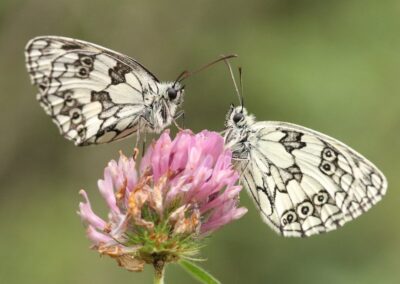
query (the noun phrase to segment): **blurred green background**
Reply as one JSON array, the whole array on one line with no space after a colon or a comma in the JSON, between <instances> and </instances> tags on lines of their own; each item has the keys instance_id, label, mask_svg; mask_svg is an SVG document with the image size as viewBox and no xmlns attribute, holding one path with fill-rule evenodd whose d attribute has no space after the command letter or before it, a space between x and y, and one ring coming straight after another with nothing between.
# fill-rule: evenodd
<instances>
[{"instance_id":1,"label":"blurred green background","mask_svg":"<svg viewBox=\"0 0 400 284\"><path fill-rule=\"evenodd\" d=\"M349 144L377 164L388 177L390 189L383 201L362 217L331 233L306 239L286 239L278 236L262 222L247 195L242 192L242 201L250 210L244 218L216 233L201 254L208 260L201 264L224 283L400 283L400 190L399 141L400 114L400 1L348 0L324 1L314 0L204 1L164 1L0 0L0 84L1 88L0 119L2 127L0 150L0 283L151 283L152 269L148 266L143 274L129 273L117 267L113 260L99 257L97 253L88 249L89 245L76 212L79 200L78 189L86 188L96 209L105 212L103 204L98 197L96 183L107 161L118 156L118 149L130 153L135 140L131 138L120 142L94 147L78 148L61 137L56 128L35 100L36 88L31 86L25 69L23 49L29 38L46 34L69 36L97 43L129 55L139 60L163 80L173 80L183 69L193 69L223 54L234 52L241 56L234 63L243 66L246 106L261 120L279 120L293 122L324 132ZM220 64L186 81L185 109L187 127L197 130L205 129L222 130L224 117L230 103L237 103L226 67ZM179 267L172 265L167 270L167 283L194 283Z\"/></svg>"}]
</instances>

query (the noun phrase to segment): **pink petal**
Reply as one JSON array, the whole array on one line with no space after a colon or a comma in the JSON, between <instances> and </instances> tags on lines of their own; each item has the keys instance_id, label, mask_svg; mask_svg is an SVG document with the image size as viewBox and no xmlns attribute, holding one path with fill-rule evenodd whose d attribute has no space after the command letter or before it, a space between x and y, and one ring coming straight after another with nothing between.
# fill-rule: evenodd
<instances>
[{"instance_id":1,"label":"pink petal","mask_svg":"<svg viewBox=\"0 0 400 284\"><path fill-rule=\"evenodd\" d=\"M147 170L151 169L151 163L153 152L154 152L155 142L154 142L150 144L141 160L140 167L140 174L143 175Z\"/></svg>"},{"instance_id":2,"label":"pink petal","mask_svg":"<svg viewBox=\"0 0 400 284\"><path fill-rule=\"evenodd\" d=\"M118 207L117 207L115 195L112 178L111 173L109 168L106 168L104 172L104 180L99 180L98 183L99 190L101 194L105 200L108 206L114 214L120 214L120 211Z\"/></svg>"},{"instance_id":3,"label":"pink petal","mask_svg":"<svg viewBox=\"0 0 400 284\"><path fill-rule=\"evenodd\" d=\"M174 139L172 147L171 152L173 156L170 162L170 166L171 170L175 172L175 171L185 169L188 158L189 149L193 141L191 133L187 131L183 131L178 133L177 137Z\"/></svg>"},{"instance_id":4,"label":"pink petal","mask_svg":"<svg viewBox=\"0 0 400 284\"><path fill-rule=\"evenodd\" d=\"M132 158L128 158L121 153L118 165L119 167L120 174L122 174L123 179L126 184L127 188L129 191L133 189L137 183L137 174L135 166L136 166L135 160ZM118 186L117 189L119 189Z\"/></svg>"},{"instance_id":5,"label":"pink petal","mask_svg":"<svg viewBox=\"0 0 400 284\"><path fill-rule=\"evenodd\" d=\"M108 236L104 234L99 232L93 227L89 225L87 229L87 235L89 239L92 243L96 245L105 244L112 242L114 242L114 240Z\"/></svg>"},{"instance_id":6,"label":"pink petal","mask_svg":"<svg viewBox=\"0 0 400 284\"><path fill-rule=\"evenodd\" d=\"M219 208L224 203L228 201L233 199L237 199L237 198L239 194L242 189L241 186L234 186L225 191L217 197L212 200L199 209L200 210L202 214L209 210L210 209L215 208Z\"/></svg>"},{"instance_id":7,"label":"pink petal","mask_svg":"<svg viewBox=\"0 0 400 284\"><path fill-rule=\"evenodd\" d=\"M84 190L80 190L79 194L82 195L85 200L85 202L80 202L79 205L79 210L78 214L80 215L82 220L86 223L96 228L97 229L103 230L106 226L106 222L95 214L92 209L91 205L86 192Z\"/></svg>"},{"instance_id":8,"label":"pink petal","mask_svg":"<svg viewBox=\"0 0 400 284\"><path fill-rule=\"evenodd\" d=\"M218 229L223 226L232 221L240 218L245 214L248 212L247 208L242 207L236 209L236 208L232 210L227 214L223 215L216 219L211 221L207 222L201 226L201 233L203 234L207 234Z\"/></svg>"},{"instance_id":9,"label":"pink petal","mask_svg":"<svg viewBox=\"0 0 400 284\"><path fill-rule=\"evenodd\" d=\"M157 182L159 178L167 172L169 164L170 154L172 143L171 139L169 135L169 131L164 131L156 143L154 148L153 151L151 163L153 174L154 181Z\"/></svg>"},{"instance_id":10,"label":"pink petal","mask_svg":"<svg viewBox=\"0 0 400 284\"><path fill-rule=\"evenodd\" d=\"M224 141L223 137L219 134L215 132L212 132L205 130L196 135L199 147L201 147L204 153L206 153L212 156L214 161L220 156L224 148Z\"/></svg>"}]
</instances>

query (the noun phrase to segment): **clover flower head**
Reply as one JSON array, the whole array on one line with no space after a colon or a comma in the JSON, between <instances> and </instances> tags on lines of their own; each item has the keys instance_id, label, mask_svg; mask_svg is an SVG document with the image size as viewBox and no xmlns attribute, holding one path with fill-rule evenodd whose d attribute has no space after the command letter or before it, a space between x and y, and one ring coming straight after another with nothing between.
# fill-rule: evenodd
<instances>
[{"instance_id":1,"label":"clover flower head","mask_svg":"<svg viewBox=\"0 0 400 284\"><path fill-rule=\"evenodd\" d=\"M98 188L107 205L109 212L105 220L93 212L87 193L83 190L79 191L85 200L79 204L79 214L87 228L87 235L95 249L100 253L116 259L119 265L131 271L142 271L146 263L158 266L197 254L203 238L228 223L241 217L247 212L246 208L237 207L241 186L237 185L238 175L231 164L232 156L231 151L225 148L222 136L215 132L203 131L197 134L184 129L172 140L168 131L163 132L159 139L151 144L143 157L139 166L134 158L121 155L118 161L111 160L104 171L104 178L98 181Z\"/></svg>"}]
</instances>

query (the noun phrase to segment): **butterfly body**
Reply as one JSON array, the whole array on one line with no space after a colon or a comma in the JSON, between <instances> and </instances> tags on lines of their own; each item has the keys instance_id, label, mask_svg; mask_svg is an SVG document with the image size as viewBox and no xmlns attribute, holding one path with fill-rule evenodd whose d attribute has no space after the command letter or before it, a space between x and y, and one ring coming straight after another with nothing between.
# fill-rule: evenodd
<instances>
[{"instance_id":1,"label":"butterfly body","mask_svg":"<svg viewBox=\"0 0 400 284\"><path fill-rule=\"evenodd\" d=\"M105 143L117 140L139 132L152 132L159 133L173 121L178 108L183 102L183 87L177 82L161 82L149 71L137 61L127 56L94 44L79 40L62 37L50 36L33 38L27 45L25 53L27 68L33 84L39 87L37 98L41 105L58 127L62 135L77 145L85 145Z\"/></svg>"},{"instance_id":2,"label":"butterfly body","mask_svg":"<svg viewBox=\"0 0 400 284\"><path fill-rule=\"evenodd\" d=\"M232 106L227 116L225 124L226 128L225 140L227 145L232 151L235 164L241 173L241 183L245 186L260 212L264 221L280 234L286 236L303 237L330 231L357 217L377 203L386 192L387 182L383 174L369 161L351 148L331 137L310 129L290 123L268 121L256 122L254 116L248 114L245 108Z\"/></svg>"},{"instance_id":3,"label":"butterfly body","mask_svg":"<svg viewBox=\"0 0 400 284\"><path fill-rule=\"evenodd\" d=\"M149 121L149 125L151 125L151 129L148 131L159 133L166 127L171 124L174 117L176 116L178 108L183 102L183 98L181 94L172 101L175 103L170 103L170 96L175 96L170 91L174 88L182 89L179 83L169 82L158 84L158 92L152 92L151 96L147 96L151 99L146 100L146 108L144 117L146 121Z\"/></svg>"}]
</instances>

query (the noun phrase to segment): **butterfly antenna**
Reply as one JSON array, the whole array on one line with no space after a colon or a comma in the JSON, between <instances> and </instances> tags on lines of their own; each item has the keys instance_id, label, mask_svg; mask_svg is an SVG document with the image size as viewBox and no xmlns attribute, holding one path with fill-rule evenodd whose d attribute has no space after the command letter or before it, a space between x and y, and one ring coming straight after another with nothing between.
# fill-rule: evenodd
<instances>
[{"instance_id":1,"label":"butterfly antenna","mask_svg":"<svg viewBox=\"0 0 400 284\"><path fill-rule=\"evenodd\" d=\"M224 60L228 68L234 85L236 93L238 97L240 102L242 105L243 107L243 101L238 88L233 72L230 64L228 60Z\"/></svg>"},{"instance_id":2,"label":"butterfly antenna","mask_svg":"<svg viewBox=\"0 0 400 284\"><path fill-rule=\"evenodd\" d=\"M184 71L180 73L174 82L173 86L174 88L176 84L182 80L183 80L182 78L186 76L190 76L187 74L190 73L188 70L184 70Z\"/></svg>"},{"instance_id":3,"label":"butterfly antenna","mask_svg":"<svg viewBox=\"0 0 400 284\"><path fill-rule=\"evenodd\" d=\"M237 57L237 55L235 54L229 54L231 55L224 56L215 60L211 62L192 72L186 71L182 72L178 78L175 82L179 82L179 83L184 80L191 76L200 72L204 70L221 61Z\"/></svg>"},{"instance_id":4,"label":"butterfly antenna","mask_svg":"<svg viewBox=\"0 0 400 284\"><path fill-rule=\"evenodd\" d=\"M240 67L238 68L239 72L240 87L241 89L240 96L240 100L242 108L242 112L243 112L244 104L243 91L243 87L242 72L242 67Z\"/></svg>"}]
</instances>

